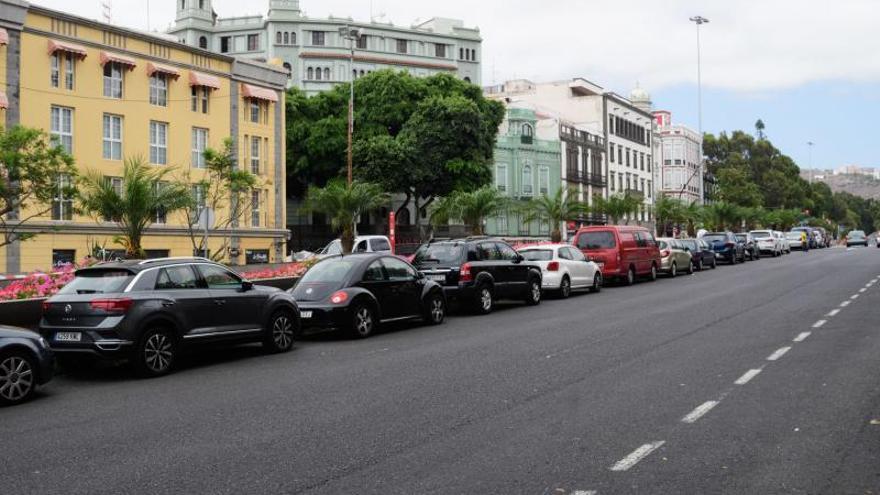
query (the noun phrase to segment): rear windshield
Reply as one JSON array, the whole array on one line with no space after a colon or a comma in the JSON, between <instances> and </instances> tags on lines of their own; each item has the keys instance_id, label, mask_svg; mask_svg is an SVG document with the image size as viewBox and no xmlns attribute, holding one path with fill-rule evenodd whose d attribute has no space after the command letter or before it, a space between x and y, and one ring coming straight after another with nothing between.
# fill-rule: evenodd
<instances>
[{"instance_id":1,"label":"rear windshield","mask_svg":"<svg viewBox=\"0 0 880 495\"><path fill-rule=\"evenodd\" d=\"M736 234L736 238L741 241L746 241L747 239L747 235L743 234Z\"/></svg>"},{"instance_id":2,"label":"rear windshield","mask_svg":"<svg viewBox=\"0 0 880 495\"><path fill-rule=\"evenodd\" d=\"M616 246L615 238L612 232L608 231L599 231L595 232L586 232L581 234L578 238L578 247L582 249L594 250L595 249L606 249L615 248Z\"/></svg>"},{"instance_id":3,"label":"rear windshield","mask_svg":"<svg viewBox=\"0 0 880 495\"><path fill-rule=\"evenodd\" d=\"M723 234L708 234L704 236L703 235L703 240L707 242L708 243L719 241L719 242L723 242L727 241L727 236Z\"/></svg>"},{"instance_id":4,"label":"rear windshield","mask_svg":"<svg viewBox=\"0 0 880 495\"><path fill-rule=\"evenodd\" d=\"M694 241L690 240L680 240L680 245L681 243L682 248L695 249L696 249L696 246Z\"/></svg>"},{"instance_id":5,"label":"rear windshield","mask_svg":"<svg viewBox=\"0 0 880 495\"><path fill-rule=\"evenodd\" d=\"M444 243L435 243L421 246L414 255L413 264L426 264L431 263L443 265L450 265L459 263L461 261L464 247L462 244Z\"/></svg>"},{"instance_id":6,"label":"rear windshield","mask_svg":"<svg viewBox=\"0 0 880 495\"><path fill-rule=\"evenodd\" d=\"M660 250L661 249L667 249L669 246L670 245L666 242L668 241L658 241Z\"/></svg>"},{"instance_id":7,"label":"rear windshield","mask_svg":"<svg viewBox=\"0 0 880 495\"><path fill-rule=\"evenodd\" d=\"M853 231L849 233L850 238L851 237L865 237L865 233L862 231Z\"/></svg>"},{"instance_id":8,"label":"rear windshield","mask_svg":"<svg viewBox=\"0 0 880 495\"><path fill-rule=\"evenodd\" d=\"M754 231L750 233L757 239L761 239L770 238L772 237L772 235L770 231Z\"/></svg>"},{"instance_id":9,"label":"rear windshield","mask_svg":"<svg viewBox=\"0 0 880 495\"><path fill-rule=\"evenodd\" d=\"M133 276L131 272L124 270L85 270L77 273L75 278L60 290L58 294L101 294L122 292L127 285L132 280Z\"/></svg>"},{"instance_id":10,"label":"rear windshield","mask_svg":"<svg viewBox=\"0 0 880 495\"><path fill-rule=\"evenodd\" d=\"M540 250L535 249L531 250L524 250L519 252L526 260L531 261L549 261L553 259L553 254L552 250Z\"/></svg>"},{"instance_id":11,"label":"rear windshield","mask_svg":"<svg viewBox=\"0 0 880 495\"><path fill-rule=\"evenodd\" d=\"M786 238L789 239L799 240L802 238L802 234L798 232L790 232L786 234Z\"/></svg>"},{"instance_id":12,"label":"rear windshield","mask_svg":"<svg viewBox=\"0 0 880 495\"><path fill-rule=\"evenodd\" d=\"M355 265L355 262L342 259L328 259L317 264L307 271L300 281L301 284L310 283L335 283L342 282L350 272Z\"/></svg>"}]
</instances>

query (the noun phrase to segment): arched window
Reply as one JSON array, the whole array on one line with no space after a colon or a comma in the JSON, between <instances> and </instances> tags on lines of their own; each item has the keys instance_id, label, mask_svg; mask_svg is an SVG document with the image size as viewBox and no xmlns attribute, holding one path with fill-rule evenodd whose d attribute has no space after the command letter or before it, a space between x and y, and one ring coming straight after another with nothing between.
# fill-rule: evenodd
<instances>
[{"instance_id":1,"label":"arched window","mask_svg":"<svg viewBox=\"0 0 880 495\"><path fill-rule=\"evenodd\" d=\"M329 81L330 79L331 81L331 72L329 68L324 68L324 79Z\"/></svg>"},{"instance_id":2,"label":"arched window","mask_svg":"<svg viewBox=\"0 0 880 495\"><path fill-rule=\"evenodd\" d=\"M186 7L186 0L181 0L180 4L180 8L183 9L187 8Z\"/></svg>"},{"instance_id":3,"label":"arched window","mask_svg":"<svg viewBox=\"0 0 880 495\"><path fill-rule=\"evenodd\" d=\"M279 31L277 31L276 34L276 44L281 44L282 42L282 33Z\"/></svg>"},{"instance_id":4,"label":"arched window","mask_svg":"<svg viewBox=\"0 0 880 495\"><path fill-rule=\"evenodd\" d=\"M522 170L522 192L524 196L529 196L533 195L533 180L532 167L529 165L525 165Z\"/></svg>"},{"instance_id":5,"label":"arched window","mask_svg":"<svg viewBox=\"0 0 880 495\"><path fill-rule=\"evenodd\" d=\"M201 9L205 9L205 0L199 0L199 8Z\"/></svg>"},{"instance_id":6,"label":"arched window","mask_svg":"<svg viewBox=\"0 0 880 495\"><path fill-rule=\"evenodd\" d=\"M470 83L471 81L470 77L464 77L463 81Z\"/></svg>"},{"instance_id":7,"label":"arched window","mask_svg":"<svg viewBox=\"0 0 880 495\"><path fill-rule=\"evenodd\" d=\"M360 77L364 77L365 76L365 72L364 70L360 70Z\"/></svg>"},{"instance_id":8,"label":"arched window","mask_svg":"<svg viewBox=\"0 0 880 495\"><path fill-rule=\"evenodd\" d=\"M313 80L314 78L314 69L310 67L309 67L307 71L307 80Z\"/></svg>"},{"instance_id":9,"label":"arched window","mask_svg":"<svg viewBox=\"0 0 880 495\"><path fill-rule=\"evenodd\" d=\"M289 32L285 32L283 35L283 44L287 45L290 44L290 40L289 37L290 33Z\"/></svg>"},{"instance_id":10,"label":"arched window","mask_svg":"<svg viewBox=\"0 0 880 495\"><path fill-rule=\"evenodd\" d=\"M292 67L290 63L284 61L283 66L288 72L288 78L289 80L292 76Z\"/></svg>"},{"instance_id":11,"label":"arched window","mask_svg":"<svg viewBox=\"0 0 880 495\"><path fill-rule=\"evenodd\" d=\"M316 71L316 75L315 79L318 80L322 80L322 75L323 73L321 68L317 68Z\"/></svg>"},{"instance_id":12,"label":"arched window","mask_svg":"<svg viewBox=\"0 0 880 495\"><path fill-rule=\"evenodd\" d=\"M290 43L292 44L296 44L296 33L294 32L290 32Z\"/></svg>"},{"instance_id":13,"label":"arched window","mask_svg":"<svg viewBox=\"0 0 880 495\"><path fill-rule=\"evenodd\" d=\"M352 78L355 79L358 77L358 71L355 69L353 69L352 72Z\"/></svg>"},{"instance_id":14,"label":"arched window","mask_svg":"<svg viewBox=\"0 0 880 495\"><path fill-rule=\"evenodd\" d=\"M527 123L522 125L522 134L523 136L532 137L533 135L533 129L531 125Z\"/></svg>"},{"instance_id":15,"label":"arched window","mask_svg":"<svg viewBox=\"0 0 880 495\"><path fill-rule=\"evenodd\" d=\"M202 35L199 39L199 47L202 49L207 49L208 47L208 41L206 37Z\"/></svg>"}]
</instances>

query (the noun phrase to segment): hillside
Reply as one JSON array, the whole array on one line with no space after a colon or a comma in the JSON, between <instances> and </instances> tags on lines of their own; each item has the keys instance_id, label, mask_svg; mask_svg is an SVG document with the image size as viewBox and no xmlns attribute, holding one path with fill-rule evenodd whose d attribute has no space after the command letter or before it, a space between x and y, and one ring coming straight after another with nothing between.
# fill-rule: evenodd
<instances>
[{"instance_id":1,"label":"hillside","mask_svg":"<svg viewBox=\"0 0 880 495\"><path fill-rule=\"evenodd\" d=\"M833 192L845 192L868 199L880 199L880 181L865 175L847 175L849 174L834 175L828 174L823 177L822 181L829 185Z\"/></svg>"}]
</instances>

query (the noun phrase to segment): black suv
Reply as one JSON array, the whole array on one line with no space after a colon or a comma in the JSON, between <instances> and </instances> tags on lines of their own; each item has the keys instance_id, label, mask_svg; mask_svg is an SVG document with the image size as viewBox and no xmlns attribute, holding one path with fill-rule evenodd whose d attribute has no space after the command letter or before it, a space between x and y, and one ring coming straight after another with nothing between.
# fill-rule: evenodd
<instances>
[{"instance_id":1,"label":"black suv","mask_svg":"<svg viewBox=\"0 0 880 495\"><path fill-rule=\"evenodd\" d=\"M271 352L289 351L300 330L299 311L293 296L276 288L256 286L220 264L199 258L164 258L155 260L103 263L76 271L74 279L44 303L40 331L63 366L76 366L84 361L99 359L127 359L140 376L149 377L162 375L170 371L183 347L206 344L260 342Z\"/></svg>"},{"instance_id":2,"label":"black suv","mask_svg":"<svg viewBox=\"0 0 880 495\"><path fill-rule=\"evenodd\" d=\"M492 311L496 299L520 299L533 306L541 302L542 278L540 266L527 261L505 242L485 237L471 237L464 239L432 242L422 245L414 255L413 265L429 279L438 282L443 288L448 300L468 305L482 315Z\"/></svg>"}]
</instances>

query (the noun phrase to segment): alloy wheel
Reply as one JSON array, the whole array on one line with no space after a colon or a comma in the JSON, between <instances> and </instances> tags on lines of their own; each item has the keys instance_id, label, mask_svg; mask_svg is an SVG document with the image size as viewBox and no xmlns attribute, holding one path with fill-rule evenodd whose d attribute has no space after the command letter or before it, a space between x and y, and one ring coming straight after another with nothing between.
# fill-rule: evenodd
<instances>
[{"instance_id":1,"label":"alloy wheel","mask_svg":"<svg viewBox=\"0 0 880 495\"><path fill-rule=\"evenodd\" d=\"M492 308L493 301L491 292L488 287L482 287L480 291L480 302L483 312L489 312Z\"/></svg>"},{"instance_id":2,"label":"alloy wheel","mask_svg":"<svg viewBox=\"0 0 880 495\"><path fill-rule=\"evenodd\" d=\"M147 367L154 373L161 373L165 371L170 367L173 357L173 345L168 335L158 332L150 336L144 344L144 361Z\"/></svg>"},{"instance_id":3,"label":"alloy wheel","mask_svg":"<svg viewBox=\"0 0 880 495\"><path fill-rule=\"evenodd\" d=\"M31 364L24 358L17 356L11 356L0 362L0 398L11 403L20 401L28 396L34 386L34 374Z\"/></svg>"},{"instance_id":4,"label":"alloy wheel","mask_svg":"<svg viewBox=\"0 0 880 495\"><path fill-rule=\"evenodd\" d=\"M362 305L357 311L355 317L355 329L360 336L367 336L372 332L374 321L370 309Z\"/></svg>"},{"instance_id":5,"label":"alloy wheel","mask_svg":"<svg viewBox=\"0 0 880 495\"><path fill-rule=\"evenodd\" d=\"M294 335L293 325L290 319L287 315L281 315L276 317L273 324L273 339L277 348L280 349L286 349L292 344Z\"/></svg>"},{"instance_id":6,"label":"alloy wheel","mask_svg":"<svg viewBox=\"0 0 880 495\"><path fill-rule=\"evenodd\" d=\"M438 324L442 322L445 316L445 309L444 304L442 298L438 297L434 297L431 303L431 318L433 323Z\"/></svg>"},{"instance_id":7,"label":"alloy wheel","mask_svg":"<svg viewBox=\"0 0 880 495\"><path fill-rule=\"evenodd\" d=\"M571 292L571 284L568 278L566 277L567 278L563 278L560 289L560 292L563 298L566 298L570 296Z\"/></svg>"},{"instance_id":8,"label":"alloy wheel","mask_svg":"<svg viewBox=\"0 0 880 495\"><path fill-rule=\"evenodd\" d=\"M533 303L538 303L541 299L541 285L537 282L533 281L531 284L531 299Z\"/></svg>"}]
</instances>

